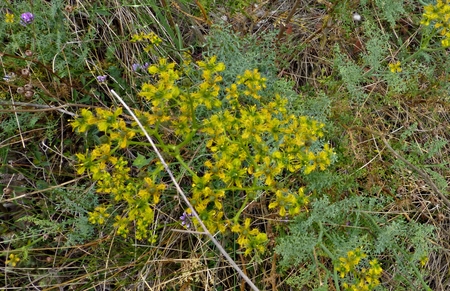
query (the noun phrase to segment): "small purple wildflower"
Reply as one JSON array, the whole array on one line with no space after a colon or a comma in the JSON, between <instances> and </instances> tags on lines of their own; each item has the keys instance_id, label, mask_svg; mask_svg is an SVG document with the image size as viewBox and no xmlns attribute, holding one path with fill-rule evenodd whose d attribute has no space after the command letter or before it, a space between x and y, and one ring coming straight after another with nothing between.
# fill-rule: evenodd
<instances>
[{"instance_id":1,"label":"small purple wildflower","mask_svg":"<svg viewBox=\"0 0 450 291\"><path fill-rule=\"evenodd\" d=\"M34 15L30 12L26 12L22 14L21 13L20 20L21 18L20 23L25 26L33 22L34 18Z\"/></svg>"},{"instance_id":2,"label":"small purple wildflower","mask_svg":"<svg viewBox=\"0 0 450 291\"><path fill-rule=\"evenodd\" d=\"M146 62L141 68L145 71L147 71L147 70L150 65L150 63Z\"/></svg>"},{"instance_id":3,"label":"small purple wildflower","mask_svg":"<svg viewBox=\"0 0 450 291\"><path fill-rule=\"evenodd\" d=\"M187 214L185 211L181 217L180 216L181 224L181 225L188 229L189 229L191 225L190 223L190 219L188 219L194 215L190 214Z\"/></svg>"},{"instance_id":4,"label":"small purple wildflower","mask_svg":"<svg viewBox=\"0 0 450 291\"><path fill-rule=\"evenodd\" d=\"M97 76L97 81L101 83L102 83L106 82L107 78L107 75L99 75L101 76Z\"/></svg>"},{"instance_id":5,"label":"small purple wildflower","mask_svg":"<svg viewBox=\"0 0 450 291\"><path fill-rule=\"evenodd\" d=\"M147 70L150 65L151 64L147 62L143 65L141 65L137 63L134 63L132 66L132 70L135 72L139 70L146 71L147 71Z\"/></svg>"},{"instance_id":6,"label":"small purple wildflower","mask_svg":"<svg viewBox=\"0 0 450 291\"><path fill-rule=\"evenodd\" d=\"M140 67L141 69L141 65L136 63L132 65L132 68L135 73Z\"/></svg>"}]
</instances>

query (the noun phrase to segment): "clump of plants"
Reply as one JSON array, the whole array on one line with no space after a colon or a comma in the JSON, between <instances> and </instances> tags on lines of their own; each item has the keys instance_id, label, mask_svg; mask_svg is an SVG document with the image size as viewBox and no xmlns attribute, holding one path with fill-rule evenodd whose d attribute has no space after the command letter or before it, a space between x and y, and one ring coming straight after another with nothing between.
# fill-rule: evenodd
<instances>
[{"instance_id":1,"label":"clump of plants","mask_svg":"<svg viewBox=\"0 0 450 291\"><path fill-rule=\"evenodd\" d=\"M66 18L63 1L52 1L52 5L45 1L37 1L31 5L26 1L3 1L0 5L1 9L0 16L0 65L1 69L0 90L0 141L0 189L2 193L0 205L1 226L0 231L1 241L0 246L5 267L27 267L34 268L41 265L49 254L34 251L43 245L58 253L57 248L58 244L70 247L92 238L92 225L88 224L86 211L96 201L84 187L55 187L58 183L66 182L73 173L68 165L70 157L64 155L64 147L68 152L73 144L70 139L64 139L60 132L63 127L64 114L71 114L70 109L65 104L80 92L89 93L79 82L73 82L67 77L72 74L77 75L86 70L83 56L89 52L89 48L79 46L69 42L70 38L68 26L64 25ZM13 280L14 276L6 275L5 284L12 288L24 287L22 280ZM70 62L72 72L67 68Z\"/></svg>"},{"instance_id":2,"label":"clump of plants","mask_svg":"<svg viewBox=\"0 0 450 291\"><path fill-rule=\"evenodd\" d=\"M440 0L424 6L423 14L419 4L401 1L317 2L280 4L276 2L233 1L198 1L194 3L138 0L118 10L115 3L108 1L78 4L68 1L5 2L0 13L1 50L0 110L0 183L4 192L0 203L1 262L5 265L5 285L12 288L45 287L70 284L73 289L85 290L101 284L106 289L196 290L246 288L229 263L235 261L260 289L357 290L443 290L447 272L448 262L432 245L445 245L448 205L445 196L448 152L444 129L448 126L446 52L449 42L448 19L449 3ZM236 34L230 29L235 18L243 15L251 27ZM233 259L226 262L211 242L212 234ZM118 107L116 91L132 109ZM155 153L147 137L151 137L163 158ZM178 185L192 207L182 201ZM230 23L230 27L215 25L218 20ZM420 111L436 105L431 114ZM166 163L175 179L165 171ZM291 83L277 77L289 76Z\"/></svg>"},{"instance_id":3,"label":"clump of plants","mask_svg":"<svg viewBox=\"0 0 450 291\"><path fill-rule=\"evenodd\" d=\"M148 68L152 81L144 83L139 95L147 101L149 111L135 110L136 115L148 134L154 138L170 166L177 165L177 171L186 171L190 186L185 189L196 212L211 233L219 232L225 235L231 231L239 236L237 241L245 254L263 253L268 239L263 229L252 226L252 219L244 216L245 209L263 198L270 202L263 207L278 214L283 218L295 216L307 209L309 198L301 182L291 182L283 177L299 172L307 175L312 172L326 169L331 163L333 153L329 145L321 142L324 124L307 117L289 113L286 108L286 99L278 95L262 98L259 92L266 87L265 80L257 70L248 70L232 84L222 88L220 72L226 69L224 64L216 62L216 56L193 64L188 60L178 67L164 58ZM167 181L167 176L159 162L153 158L142 163L136 159L128 160L123 157L123 150L151 145L142 140L143 133L134 121L126 118L120 108L112 110L98 109L94 111L82 110L79 117L71 123L76 132L90 134L96 134L99 138L95 147L77 155L79 174L88 173L97 183L97 192L101 195L110 195L106 202L90 214L90 222L104 224L112 212L116 212L114 224L118 234L126 236L132 234L138 240L147 239L155 241L157 233L151 233L155 209L162 198L173 192ZM184 153L193 151L193 147L202 147L203 156L197 157L195 165L189 165ZM132 174L132 166L139 166L138 173ZM199 225L195 217L191 217L193 226ZM193 209L184 209L188 216ZM185 82L197 82L186 87Z\"/></svg>"},{"instance_id":4,"label":"clump of plants","mask_svg":"<svg viewBox=\"0 0 450 291\"><path fill-rule=\"evenodd\" d=\"M281 255L280 266L280 271L293 270L287 283L298 288L303 288L307 287L313 290L328 290L332 288L339 290L377 290L384 284L381 279L383 275L395 276L397 282L390 282L391 286L406 286L413 289L429 288L423 278L428 274L423 267L427 257L435 250L432 243L434 227L406 221L401 217L390 217L388 213L382 213L386 203L386 198L370 198L357 196L344 198L339 201L331 202L328 198L318 199L311 203L310 212L297 217L289 227L290 233L279 238L275 251ZM400 267L399 271L388 269L393 265Z\"/></svg>"},{"instance_id":5,"label":"clump of plants","mask_svg":"<svg viewBox=\"0 0 450 291\"><path fill-rule=\"evenodd\" d=\"M339 257L339 261L337 264L336 269L340 274L338 275L342 278L349 277L353 277L354 282L350 283L344 282L341 286L346 290L352 291L355 290L372 290L381 283L379 280L383 271L377 259L369 260L369 268L365 268L361 267L361 260L366 258L368 256L359 249L357 249L348 251L345 257Z\"/></svg>"}]
</instances>

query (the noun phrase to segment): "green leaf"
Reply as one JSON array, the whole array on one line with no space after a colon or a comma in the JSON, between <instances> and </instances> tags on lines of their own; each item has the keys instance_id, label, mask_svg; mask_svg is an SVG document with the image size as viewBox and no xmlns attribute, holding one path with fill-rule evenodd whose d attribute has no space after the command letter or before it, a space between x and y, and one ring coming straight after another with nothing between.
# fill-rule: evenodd
<instances>
[{"instance_id":1,"label":"green leaf","mask_svg":"<svg viewBox=\"0 0 450 291\"><path fill-rule=\"evenodd\" d=\"M138 154L137 158L133 161L133 166L138 167L136 168L140 169L145 166L146 166L150 163L151 159L146 159L145 156L142 155L138 153Z\"/></svg>"}]
</instances>

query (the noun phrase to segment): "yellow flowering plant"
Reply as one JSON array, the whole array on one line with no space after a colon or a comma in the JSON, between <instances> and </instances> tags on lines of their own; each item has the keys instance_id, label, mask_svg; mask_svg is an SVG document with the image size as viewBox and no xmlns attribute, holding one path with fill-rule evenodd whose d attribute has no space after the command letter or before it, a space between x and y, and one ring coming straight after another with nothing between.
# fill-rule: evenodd
<instances>
[{"instance_id":1,"label":"yellow flowering plant","mask_svg":"<svg viewBox=\"0 0 450 291\"><path fill-rule=\"evenodd\" d=\"M389 64L389 68L392 73L398 73L402 71L401 65L400 61L395 62L397 63L393 63Z\"/></svg>"},{"instance_id":2,"label":"yellow flowering plant","mask_svg":"<svg viewBox=\"0 0 450 291\"><path fill-rule=\"evenodd\" d=\"M14 23L14 14L8 13L6 13L5 16L5 22L10 24Z\"/></svg>"},{"instance_id":3,"label":"yellow flowering plant","mask_svg":"<svg viewBox=\"0 0 450 291\"><path fill-rule=\"evenodd\" d=\"M11 267L16 267L17 265L20 261L20 257L17 255L13 253L9 255L7 260L4 262L8 265L13 266Z\"/></svg>"},{"instance_id":4,"label":"yellow flowering plant","mask_svg":"<svg viewBox=\"0 0 450 291\"><path fill-rule=\"evenodd\" d=\"M431 29L427 31L425 30L420 41L420 48L411 54L401 62L399 61L389 64L389 70L393 73L397 73L402 72L401 63L407 64L411 60L413 60L420 56L424 52L435 52L444 50L450 46L450 0L437 0L435 4L431 4L425 5L420 24ZM441 46L437 48L430 47L430 44L433 44L432 40L436 35L440 35L441 39Z\"/></svg>"},{"instance_id":5,"label":"yellow flowering plant","mask_svg":"<svg viewBox=\"0 0 450 291\"><path fill-rule=\"evenodd\" d=\"M421 22L424 26L428 26L433 25L436 30L443 38L441 42L442 46L446 48L450 46L450 1L446 0L437 0L436 4L429 4L424 7L424 11Z\"/></svg>"},{"instance_id":6,"label":"yellow flowering plant","mask_svg":"<svg viewBox=\"0 0 450 291\"><path fill-rule=\"evenodd\" d=\"M247 255L253 253L263 253L268 239L263 230L252 226L252 220L244 215L244 211L252 203L264 196L270 201L268 208L283 217L294 216L307 208L309 200L304 187L287 181L282 177L295 173L309 174L314 171L323 170L330 165L333 151L327 143L321 148L316 144L324 135L324 124L307 117L288 112L286 99L278 95L265 99L258 93L266 87L266 81L257 70L247 70L237 77L236 82L224 88L220 72L225 71L225 65L213 57L193 63L189 60L180 67L164 58L147 68L152 80L143 84L139 96L149 104L149 110L134 110L136 115L146 130L156 141L158 146L167 157L167 162L179 165L191 176L191 187L185 190L190 193L190 201L209 231L225 233L229 230L238 236L237 241ZM112 203L125 203L122 214L115 216L114 226L118 234L127 237L130 233L130 227L133 223L136 239L154 239L150 226L153 222L155 208L167 188L163 181L164 176L161 166L155 162L148 166L148 172L140 174L140 179L133 176L127 160L120 154L131 146L149 146L139 139L144 136L134 121L127 120L120 107L112 110L98 109L94 111L83 109L78 117L71 122L73 129L81 134L94 127L104 135L101 143L85 153L76 155L79 174L88 173L97 183L97 193L112 195ZM206 153L200 160L200 166L192 167L186 163L184 153L189 151L189 147L200 143L204 144ZM110 204L98 206L89 216L92 223L102 224L109 218ZM193 86L182 86L184 78L195 79L194 73L201 79ZM198 226L198 221L192 216L193 225ZM191 209L186 209L187 214L191 214Z\"/></svg>"},{"instance_id":7,"label":"yellow flowering plant","mask_svg":"<svg viewBox=\"0 0 450 291\"><path fill-rule=\"evenodd\" d=\"M354 282L349 283L344 281L342 284L343 290L348 291L367 291L372 290L380 284L381 275L383 271L379 262L375 259L369 261L369 267L367 268L362 267L362 260L368 256L359 248L354 250L348 251L346 257L339 257L339 261L336 265L335 268L339 273L341 279L347 279Z\"/></svg>"},{"instance_id":8,"label":"yellow flowering plant","mask_svg":"<svg viewBox=\"0 0 450 291\"><path fill-rule=\"evenodd\" d=\"M156 34L154 32L146 33L141 32L141 33L134 34L131 39L131 42L138 43L143 43L145 44L144 51L148 53L151 52L158 46L162 43L162 39Z\"/></svg>"}]
</instances>

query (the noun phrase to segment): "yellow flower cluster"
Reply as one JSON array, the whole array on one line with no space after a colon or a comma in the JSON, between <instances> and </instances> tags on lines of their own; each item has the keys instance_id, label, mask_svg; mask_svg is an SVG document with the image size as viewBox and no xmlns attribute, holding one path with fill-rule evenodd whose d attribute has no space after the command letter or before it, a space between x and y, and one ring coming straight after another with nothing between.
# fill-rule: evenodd
<instances>
[{"instance_id":1,"label":"yellow flower cluster","mask_svg":"<svg viewBox=\"0 0 450 291\"><path fill-rule=\"evenodd\" d=\"M240 246L245 249L244 255L249 255L252 251L256 251L258 253L264 253L265 249L265 245L268 239L266 234L261 232L255 228L251 229L250 225L252 221L247 217L244 222L244 225L236 224L231 228L231 231L239 234L237 241Z\"/></svg>"},{"instance_id":2,"label":"yellow flower cluster","mask_svg":"<svg viewBox=\"0 0 450 291\"><path fill-rule=\"evenodd\" d=\"M84 154L76 153L78 174L86 173L92 175L92 179L97 181L97 193L102 194L108 194L112 196L117 204L124 202L126 206L121 215L116 215L114 225L119 235L128 236L130 225L134 224L135 230L134 232L136 239L155 239L150 233L149 227L153 221L154 213L153 207L159 202L161 193L165 188L165 184L156 184L153 179L149 177L139 178L130 176L130 169L128 163L118 151L128 145L137 132L132 127L128 127L121 116L123 109L119 108L113 111L98 108L93 112L83 108L78 118L71 122L73 129L80 133L85 132L94 125L100 132L104 133L103 142ZM110 215L108 211L110 205L99 205L93 212L89 213L89 222L96 224L104 224Z\"/></svg>"},{"instance_id":3,"label":"yellow flower cluster","mask_svg":"<svg viewBox=\"0 0 450 291\"><path fill-rule=\"evenodd\" d=\"M164 125L173 129L176 135L189 142L199 125L195 117L196 109L203 106L209 109L220 107L222 104L218 98L220 87L218 84L223 78L217 73L224 70L224 65L216 62L216 58L212 57L208 62L199 61L197 64L202 70L203 81L192 91L187 88L180 89L178 85L180 78L180 72L175 69L175 63L168 63L167 59L161 58L158 64L149 67L148 72L158 79L155 83L144 83L139 95L150 101L152 105L151 113L145 114L146 118L146 125L150 128Z\"/></svg>"},{"instance_id":4,"label":"yellow flower cluster","mask_svg":"<svg viewBox=\"0 0 450 291\"><path fill-rule=\"evenodd\" d=\"M448 0L442 1L444 0L437 0L436 4L432 4L424 6L424 12L422 17L421 24L428 26L433 23L435 28L439 30L440 34L444 37L441 42L443 47L450 47L450 1Z\"/></svg>"},{"instance_id":5,"label":"yellow flower cluster","mask_svg":"<svg viewBox=\"0 0 450 291\"><path fill-rule=\"evenodd\" d=\"M136 115L147 131L154 137L162 151L176 160L191 176L192 180L190 201L202 220L211 232L230 230L238 235L237 241L247 254L264 252L267 235L256 228L251 228L252 222L248 217L242 221L241 214L248 205L264 193L270 195L268 208L276 210L282 217L299 214L309 203L303 187L295 187L284 181L283 175L298 172L308 174L313 171L326 169L331 164L332 150L327 143L320 150L315 144L323 135L324 124L303 116L287 112L287 99L277 95L267 101L258 93L266 87L266 81L257 70L246 70L236 81L225 89L220 74L226 67L214 57L191 64L190 59L179 67L163 58L147 68L154 81L143 83L139 96L147 100L151 108L146 112L136 111ZM116 201L127 201L126 214L116 218L115 226L119 234L128 235L130 221L135 221L137 238L146 238L145 229L153 219L152 205L158 203L164 184L156 184L150 177L138 182L129 176L126 159L113 154L131 144L144 146L145 143L131 140L142 135L135 123L128 125L119 116L123 113L119 108L113 111L96 109L96 111L82 110L79 117L71 123L75 131L85 132L93 125L106 134L105 143L84 154L77 154L79 175L87 171L98 183L98 192L112 194ZM181 152L200 141L204 141L209 154L203 158L201 168L192 169L184 162ZM101 224L108 218L108 206L100 206L90 216L91 222ZM186 74L201 77L196 85L182 85L190 81ZM232 203L227 203L228 197L244 197ZM198 225L198 221L192 216L193 225ZM193 70L196 65L199 70Z\"/></svg>"},{"instance_id":6,"label":"yellow flower cluster","mask_svg":"<svg viewBox=\"0 0 450 291\"><path fill-rule=\"evenodd\" d=\"M261 104L259 90L265 88L265 81L256 70L245 72L242 76L238 76L238 82L227 87L225 98L232 108L222 110L203 121L200 131L205 134L208 148L213 156L204 163L207 169L208 180L221 183L226 189L245 189L247 198L254 196L253 192L258 187L276 195L269 205L269 209L278 209L280 216L297 215L308 203L308 199L304 193L304 187L292 192L291 187L283 186L280 178L284 173L303 171L306 175L317 169L323 170L329 166L333 152L326 143L322 151L315 153L309 147L323 135L323 124L303 116L288 114L286 108L287 100L279 96L275 96L273 101ZM200 200L199 204L194 203L194 207L202 204L201 208L205 208L205 202ZM252 104L248 97L253 97L256 104ZM237 241L245 242L241 246L248 245L246 240L242 239ZM243 207L250 200L246 199L243 203ZM259 235L255 232L254 239ZM242 237L248 240L248 235Z\"/></svg>"},{"instance_id":7,"label":"yellow flower cluster","mask_svg":"<svg viewBox=\"0 0 450 291\"><path fill-rule=\"evenodd\" d=\"M392 73L398 73L402 71L401 64L400 60L395 63L391 63L389 64L389 68Z\"/></svg>"},{"instance_id":8,"label":"yellow flower cluster","mask_svg":"<svg viewBox=\"0 0 450 291\"><path fill-rule=\"evenodd\" d=\"M5 22L8 23L14 23L14 15L15 14L7 13L5 15Z\"/></svg>"},{"instance_id":9,"label":"yellow flower cluster","mask_svg":"<svg viewBox=\"0 0 450 291\"><path fill-rule=\"evenodd\" d=\"M284 217L288 214L293 216L298 214L301 212L301 208L305 206L310 202L307 196L305 196L303 187L298 189L298 194L289 192L288 189L278 190L275 192L276 198L273 202L269 204L269 209L279 208L279 216Z\"/></svg>"},{"instance_id":10,"label":"yellow flower cluster","mask_svg":"<svg viewBox=\"0 0 450 291\"><path fill-rule=\"evenodd\" d=\"M11 266L14 267L18 264L20 260L19 256L18 256L14 254L10 254L8 259L5 262L6 264Z\"/></svg>"},{"instance_id":11,"label":"yellow flower cluster","mask_svg":"<svg viewBox=\"0 0 450 291\"><path fill-rule=\"evenodd\" d=\"M89 213L89 222L91 222L93 224L104 224L106 220L110 215L107 211L108 210L106 206L102 205L96 207L94 212Z\"/></svg>"},{"instance_id":12,"label":"yellow flower cluster","mask_svg":"<svg viewBox=\"0 0 450 291\"><path fill-rule=\"evenodd\" d=\"M205 70L202 75L211 93L200 90L193 95L209 109L222 107L223 109L203 120L198 130L205 135L207 148L211 151L211 158L206 160L204 164L207 170L203 175L201 184L194 180L192 203L199 213L205 213L205 217L215 217L213 230L225 231L224 222L219 221L223 217L222 202L225 196L222 189L244 191L245 198L241 205L241 210L253 199L258 188L276 194L268 209L278 208L280 216L297 215L308 202L303 187L294 192L288 187L283 186L280 180L282 173L302 171L306 174L318 169L323 170L329 166L333 152L327 144L323 149L315 154L309 147L323 135L323 124L303 116L288 114L286 108L287 100L277 95L273 100L263 105L259 91L266 87L265 80L257 70L245 71L243 75L237 77L237 82L225 89L225 100L230 105L227 109L226 102L218 99L220 87L216 84L221 80L220 76L211 77L225 68L222 64L215 65L216 59L212 57L207 68L204 62L198 65ZM261 252L267 237L256 229L250 230L250 220L246 219L243 226L237 223L240 210L233 218L232 231L239 234L238 242L247 254L253 250ZM213 185L222 185L221 191L211 189Z\"/></svg>"},{"instance_id":13,"label":"yellow flower cluster","mask_svg":"<svg viewBox=\"0 0 450 291\"><path fill-rule=\"evenodd\" d=\"M137 42L148 41L149 43L145 48L144 46L144 51L148 53L149 52L155 47L160 45L162 43L162 39L156 34L153 32L148 33L148 34L141 32L140 33L132 35L131 42Z\"/></svg>"},{"instance_id":14,"label":"yellow flower cluster","mask_svg":"<svg viewBox=\"0 0 450 291\"><path fill-rule=\"evenodd\" d=\"M250 96L256 99L260 99L259 92L261 90L266 87L266 78L262 78L259 72L255 69L252 71L246 70L244 74L242 76L238 76L237 84L244 84L247 88L245 89L243 93L248 96Z\"/></svg>"},{"instance_id":15,"label":"yellow flower cluster","mask_svg":"<svg viewBox=\"0 0 450 291\"><path fill-rule=\"evenodd\" d=\"M71 125L73 129L80 133L86 132L91 126L96 125L99 130L108 134L112 142L118 142L119 148L126 148L128 144L129 140L133 138L136 132L128 129L126 125L124 120L118 117L122 114L122 108L118 108L114 111L112 111L100 108L96 108L95 114L91 111L86 109L82 109L80 114L78 118L71 122Z\"/></svg>"},{"instance_id":16,"label":"yellow flower cluster","mask_svg":"<svg viewBox=\"0 0 450 291\"><path fill-rule=\"evenodd\" d=\"M348 252L346 257L339 258L339 262L336 268L336 270L340 273L340 277L343 278L349 275L353 277L356 283L350 284L345 282L341 286L347 291L368 291L373 289L380 284L379 280L383 271L379 263L376 259L369 261L370 268L358 268L361 260L367 256L359 249L353 250Z\"/></svg>"}]
</instances>

